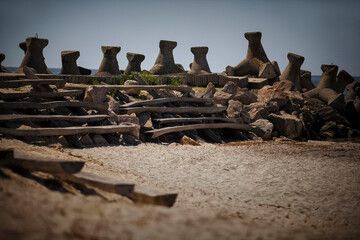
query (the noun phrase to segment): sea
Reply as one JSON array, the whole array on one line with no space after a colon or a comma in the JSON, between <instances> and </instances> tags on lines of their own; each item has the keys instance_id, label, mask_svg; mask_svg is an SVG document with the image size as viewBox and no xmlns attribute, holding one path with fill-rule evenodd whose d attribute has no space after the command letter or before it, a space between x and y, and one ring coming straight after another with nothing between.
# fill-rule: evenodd
<instances>
[{"instance_id":1,"label":"sea","mask_svg":"<svg viewBox=\"0 0 360 240\"><path fill-rule=\"evenodd\" d=\"M320 81L321 77L320 75L312 75L312 82L317 86ZM61 68L49 68L55 75L59 74L61 72ZM16 71L17 67L6 67L9 71L14 72ZM360 76L356 76L354 77L355 81L356 81L360 83ZM91 69L91 75L95 74L97 71L97 69Z\"/></svg>"}]
</instances>

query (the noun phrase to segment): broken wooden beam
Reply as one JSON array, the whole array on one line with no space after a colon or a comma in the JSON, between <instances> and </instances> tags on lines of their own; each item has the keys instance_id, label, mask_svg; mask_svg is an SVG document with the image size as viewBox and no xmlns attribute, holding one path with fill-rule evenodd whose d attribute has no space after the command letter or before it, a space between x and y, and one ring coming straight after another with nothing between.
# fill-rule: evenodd
<instances>
[{"instance_id":1,"label":"broken wooden beam","mask_svg":"<svg viewBox=\"0 0 360 240\"><path fill-rule=\"evenodd\" d=\"M33 85L31 86L38 85L55 85L58 87L56 88L61 88L66 84L66 80L64 79L25 79L21 80L16 80L0 81L0 88L16 88L28 85Z\"/></svg>"},{"instance_id":2,"label":"broken wooden beam","mask_svg":"<svg viewBox=\"0 0 360 240\"><path fill-rule=\"evenodd\" d=\"M236 119L232 118L213 117L196 117L194 118L166 118L152 119L153 122L157 122L161 124L172 123L179 123L194 122L213 121L220 121L225 122L236 123L237 121Z\"/></svg>"},{"instance_id":3,"label":"broken wooden beam","mask_svg":"<svg viewBox=\"0 0 360 240\"><path fill-rule=\"evenodd\" d=\"M134 184L129 183L125 183L121 181L116 180L109 178L103 177L87 172L85 172L81 171L81 172L73 174L56 175L60 178L60 179L74 183L80 184L84 184L101 189L101 190L126 196L130 195L134 190Z\"/></svg>"},{"instance_id":4,"label":"broken wooden beam","mask_svg":"<svg viewBox=\"0 0 360 240\"><path fill-rule=\"evenodd\" d=\"M124 111L125 111L129 114L134 113L138 114L139 113L146 112L167 113L193 113L206 114L210 114L222 112L226 110L228 108L224 107L132 107L128 108L124 108L119 110Z\"/></svg>"},{"instance_id":5,"label":"broken wooden beam","mask_svg":"<svg viewBox=\"0 0 360 240\"><path fill-rule=\"evenodd\" d=\"M19 168L26 169L32 171L39 171L52 174L73 174L79 172L83 167L85 162L77 161L72 161L50 158L46 157L38 157L27 155L15 149L0 149L0 166Z\"/></svg>"},{"instance_id":6,"label":"broken wooden beam","mask_svg":"<svg viewBox=\"0 0 360 240\"><path fill-rule=\"evenodd\" d=\"M102 111L107 111L108 107L108 103L96 103L90 102L76 101L54 101L50 102L43 102L39 103L35 102L0 102L0 109L48 109L62 107L80 107L88 109L92 109Z\"/></svg>"},{"instance_id":7,"label":"broken wooden beam","mask_svg":"<svg viewBox=\"0 0 360 240\"><path fill-rule=\"evenodd\" d=\"M4 93L0 92L0 99L5 100L19 99L29 97L35 97L54 98L58 98L66 96L77 96L82 94L85 92L82 90L66 90L68 91L54 92L25 92L21 93L16 92L12 93Z\"/></svg>"},{"instance_id":8,"label":"broken wooden beam","mask_svg":"<svg viewBox=\"0 0 360 240\"><path fill-rule=\"evenodd\" d=\"M131 89L136 90L155 90L162 89L173 90L181 92L189 92L193 89L192 88L187 86L180 86L160 85L91 85L77 84L67 83L64 87L64 89L85 89L90 86L100 88L105 88L107 92L108 91L127 90Z\"/></svg>"},{"instance_id":9,"label":"broken wooden beam","mask_svg":"<svg viewBox=\"0 0 360 240\"><path fill-rule=\"evenodd\" d=\"M178 194L176 193L164 193L157 190L150 189L139 186L135 186L134 190L128 197L132 200L137 203L146 204L162 205L163 206L172 207L175 203Z\"/></svg>"},{"instance_id":10,"label":"broken wooden beam","mask_svg":"<svg viewBox=\"0 0 360 240\"><path fill-rule=\"evenodd\" d=\"M33 121L46 121L50 120L59 121L66 121L70 122L83 123L100 121L106 119L110 117L109 115L93 115L77 116L57 115L18 115L13 114L9 115L0 115L0 121L28 121L26 120Z\"/></svg>"},{"instance_id":11,"label":"broken wooden beam","mask_svg":"<svg viewBox=\"0 0 360 240\"><path fill-rule=\"evenodd\" d=\"M0 128L0 134L4 134L14 136L64 136L68 135L87 134L91 133L96 134L120 133L126 133L135 136L137 139L139 136L139 126L134 124L123 124L121 125L95 126L77 127L70 127L48 128L38 128L20 129Z\"/></svg>"},{"instance_id":12,"label":"broken wooden beam","mask_svg":"<svg viewBox=\"0 0 360 240\"><path fill-rule=\"evenodd\" d=\"M156 99L142 101L132 102L119 106L122 108L131 107L147 106L161 104L176 102L186 102L201 103L205 103L212 102L212 99L200 98L160 98Z\"/></svg>"},{"instance_id":13,"label":"broken wooden beam","mask_svg":"<svg viewBox=\"0 0 360 240\"><path fill-rule=\"evenodd\" d=\"M180 126L168 127L147 131L144 133L151 135L151 138L156 138L162 135L169 133L176 132L180 132L189 130L206 129L216 129L227 128L240 130L245 131L250 131L252 127L250 125L237 123L208 123L204 124L196 124L186 125Z\"/></svg>"}]
</instances>

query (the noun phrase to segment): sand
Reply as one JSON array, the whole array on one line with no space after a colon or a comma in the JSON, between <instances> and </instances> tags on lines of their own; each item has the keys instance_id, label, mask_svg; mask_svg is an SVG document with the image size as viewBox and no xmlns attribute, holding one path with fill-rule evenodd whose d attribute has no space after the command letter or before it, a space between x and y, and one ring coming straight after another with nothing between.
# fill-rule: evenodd
<instances>
[{"instance_id":1,"label":"sand","mask_svg":"<svg viewBox=\"0 0 360 240\"><path fill-rule=\"evenodd\" d=\"M204 144L200 146L145 144L134 146L109 146L78 149L63 148L59 146L35 146L16 140L0 139L0 147L15 147L29 151L33 154L86 161L85 170L101 175L168 192L176 192L180 195L172 208L157 206L135 204L127 198L95 189L95 191L80 189L41 173L28 174L7 169L0 168L0 239L180 239L360 239L360 144L352 143L313 142L303 143L290 141L250 142L218 145L212 144Z\"/></svg>"}]
</instances>

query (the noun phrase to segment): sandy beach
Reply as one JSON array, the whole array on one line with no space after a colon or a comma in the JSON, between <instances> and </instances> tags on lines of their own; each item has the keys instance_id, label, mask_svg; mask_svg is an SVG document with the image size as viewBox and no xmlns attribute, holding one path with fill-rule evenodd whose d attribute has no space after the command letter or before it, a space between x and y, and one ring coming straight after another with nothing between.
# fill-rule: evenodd
<instances>
[{"instance_id":1,"label":"sandy beach","mask_svg":"<svg viewBox=\"0 0 360 240\"><path fill-rule=\"evenodd\" d=\"M0 239L187 239L358 239L360 235L360 163L359 158L360 144L350 143L276 141L264 142L249 141L240 143L218 145L214 144L204 144L200 146L145 144L134 146L108 146L79 149L63 148L59 146L42 146L30 145L18 140L1 139L0 148L13 147L24 150L35 156L46 156L85 161L85 170L99 175L169 192L175 192L179 194L175 205L171 208L156 206L135 204L125 197L90 188L85 191L44 173L25 173L1 168L0 183Z\"/></svg>"}]
</instances>

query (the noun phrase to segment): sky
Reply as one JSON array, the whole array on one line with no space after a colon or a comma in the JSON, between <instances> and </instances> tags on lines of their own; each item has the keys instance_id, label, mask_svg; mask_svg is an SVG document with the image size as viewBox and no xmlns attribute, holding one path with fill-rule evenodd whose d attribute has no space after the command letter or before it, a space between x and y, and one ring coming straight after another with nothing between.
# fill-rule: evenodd
<instances>
[{"instance_id":1,"label":"sky","mask_svg":"<svg viewBox=\"0 0 360 240\"><path fill-rule=\"evenodd\" d=\"M44 50L45 62L49 68L61 68L61 50L77 50L81 52L76 64L80 66L98 70L103 56L100 46L120 46L121 50L117 56L120 69L125 69L127 65L126 52L145 54L145 58L141 68L149 70L153 65L159 52L159 40L177 41L177 46L173 51L175 61L188 69L194 57L189 48L196 46L209 46L207 58L211 71L221 73L227 65L234 66L246 57L248 43L244 36L245 32L262 31L262 44L270 61L277 61L282 72L288 64L287 54L291 52L306 57L302 69L311 71L313 75L321 75L321 64L335 64L339 66L339 70L344 69L354 76L360 76L360 0L354 0L216 0L192 0L188 1L172 0L133 0L129 1L111 0L1 0L0 17L0 51L7 56L1 65L15 67L19 66L24 55L18 44L28 37L38 36L49 40L49 44Z\"/></svg>"}]
</instances>

